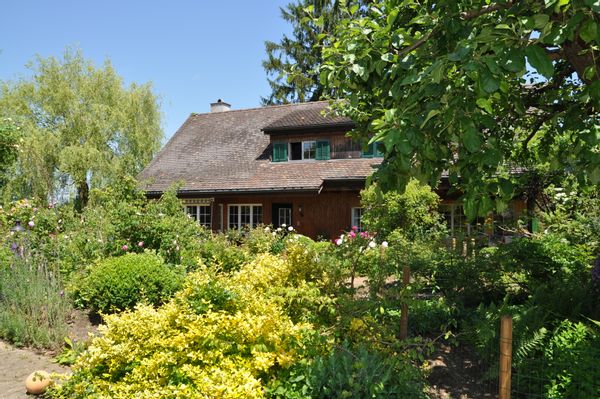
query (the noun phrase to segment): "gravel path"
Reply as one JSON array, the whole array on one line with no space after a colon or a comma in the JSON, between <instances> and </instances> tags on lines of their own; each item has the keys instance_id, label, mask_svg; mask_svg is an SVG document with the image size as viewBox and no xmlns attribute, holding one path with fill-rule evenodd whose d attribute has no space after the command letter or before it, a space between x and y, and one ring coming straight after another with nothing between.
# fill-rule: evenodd
<instances>
[{"instance_id":1,"label":"gravel path","mask_svg":"<svg viewBox=\"0 0 600 399\"><path fill-rule=\"evenodd\" d=\"M43 355L37 354L29 350L17 349L0 340L0 399L31 399L34 397L26 394L25 385L25 378L32 372L38 370L44 370L50 372L66 373L69 369L54 363L50 357Z\"/></svg>"}]
</instances>

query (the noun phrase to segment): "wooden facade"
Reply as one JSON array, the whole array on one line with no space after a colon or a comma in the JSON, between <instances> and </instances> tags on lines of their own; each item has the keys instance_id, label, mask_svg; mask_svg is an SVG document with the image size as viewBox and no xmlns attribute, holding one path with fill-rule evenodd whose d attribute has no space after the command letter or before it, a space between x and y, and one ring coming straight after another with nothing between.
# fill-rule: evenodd
<instances>
[{"instance_id":1,"label":"wooden facade","mask_svg":"<svg viewBox=\"0 0 600 399\"><path fill-rule=\"evenodd\" d=\"M297 194L275 194L239 195L226 194L200 198L183 198L184 203L203 203L210 204L212 217L211 224L213 231L222 231L228 229L228 225L230 205L262 205L262 225L276 225L272 212L274 205L281 204L291 205L292 213L292 224L295 230L302 234L312 238L320 238L329 239L338 236L342 231L351 229L352 208L360 207L359 191L342 191L328 191Z\"/></svg>"}]
</instances>

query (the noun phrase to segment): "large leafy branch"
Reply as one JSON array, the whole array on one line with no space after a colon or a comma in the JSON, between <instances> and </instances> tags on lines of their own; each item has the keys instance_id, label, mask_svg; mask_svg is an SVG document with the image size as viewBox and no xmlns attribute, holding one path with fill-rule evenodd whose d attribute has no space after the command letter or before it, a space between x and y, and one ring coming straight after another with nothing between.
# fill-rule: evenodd
<instances>
[{"instance_id":1,"label":"large leafy branch","mask_svg":"<svg viewBox=\"0 0 600 399\"><path fill-rule=\"evenodd\" d=\"M364 18L343 18L323 54L325 62L321 69L321 80L328 87L335 87L347 100L336 105L339 112L357 121L356 135L384 143L386 160L375 177L383 187L403 187L411 176L435 185L445 175L456 188L464 191L465 207L469 216L482 215L494 207L501 207L517 193L516 184L524 172L570 173L589 184L600 183L600 125L597 118L600 105L600 4L597 0L449 1L382 0L370 2Z\"/></svg>"}]
</instances>

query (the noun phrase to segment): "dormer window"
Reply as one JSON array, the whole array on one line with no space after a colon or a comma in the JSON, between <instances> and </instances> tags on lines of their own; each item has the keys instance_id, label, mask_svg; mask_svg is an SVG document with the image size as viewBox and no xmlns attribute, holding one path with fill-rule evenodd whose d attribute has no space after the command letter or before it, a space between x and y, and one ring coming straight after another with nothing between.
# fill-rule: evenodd
<instances>
[{"instance_id":1,"label":"dormer window","mask_svg":"<svg viewBox=\"0 0 600 399\"><path fill-rule=\"evenodd\" d=\"M329 141L325 140L321 141L312 140L308 141L278 142L273 144L273 162L297 161L304 160L326 160L330 159L330 150Z\"/></svg>"}]
</instances>

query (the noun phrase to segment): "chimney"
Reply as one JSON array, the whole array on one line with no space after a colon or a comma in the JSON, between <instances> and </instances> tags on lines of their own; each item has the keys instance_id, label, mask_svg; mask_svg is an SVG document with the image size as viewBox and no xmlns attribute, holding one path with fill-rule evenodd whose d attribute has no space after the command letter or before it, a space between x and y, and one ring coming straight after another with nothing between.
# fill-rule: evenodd
<instances>
[{"instance_id":1,"label":"chimney","mask_svg":"<svg viewBox=\"0 0 600 399\"><path fill-rule=\"evenodd\" d=\"M217 102L209 104L211 108L210 113L230 111L231 105L227 103L222 101L222 99L218 99Z\"/></svg>"}]
</instances>

